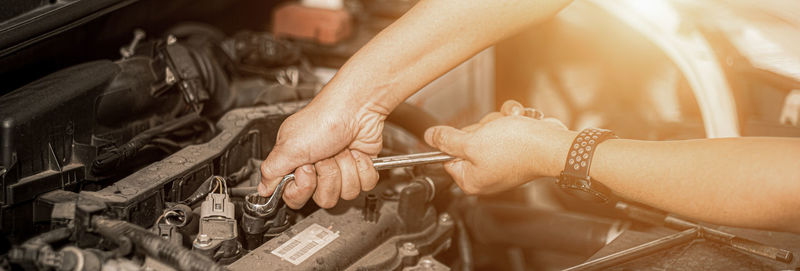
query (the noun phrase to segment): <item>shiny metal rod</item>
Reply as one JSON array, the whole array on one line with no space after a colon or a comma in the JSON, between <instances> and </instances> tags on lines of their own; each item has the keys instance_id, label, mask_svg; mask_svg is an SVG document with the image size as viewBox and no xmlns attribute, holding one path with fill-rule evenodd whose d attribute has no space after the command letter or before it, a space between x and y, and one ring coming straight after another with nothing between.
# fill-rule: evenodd
<instances>
[{"instance_id":1,"label":"shiny metal rod","mask_svg":"<svg viewBox=\"0 0 800 271\"><path fill-rule=\"evenodd\" d=\"M411 166L437 163L441 163L453 160L455 157L439 152L427 152L429 153L424 153L403 155L391 156L372 159L373 165L377 171Z\"/></svg>"},{"instance_id":2,"label":"shiny metal rod","mask_svg":"<svg viewBox=\"0 0 800 271\"><path fill-rule=\"evenodd\" d=\"M698 229L694 228L689 229L670 235L621 251L599 258L565 269L563 271L594 270L603 270L641 257L674 247L678 245L687 243L698 238Z\"/></svg>"}]
</instances>

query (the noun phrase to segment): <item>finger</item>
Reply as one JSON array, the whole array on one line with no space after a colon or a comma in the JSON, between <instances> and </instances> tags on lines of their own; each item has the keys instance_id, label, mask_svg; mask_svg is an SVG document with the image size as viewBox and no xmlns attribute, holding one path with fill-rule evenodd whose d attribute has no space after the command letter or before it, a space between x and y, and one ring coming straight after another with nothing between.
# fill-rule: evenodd
<instances>
[{"instance_id":1,"label":"finger","mask_svg":"<svg viewBox=\"0 0 800 271\"><path fill-rule=\"evenodd\" d=\"M295 180L287 184L287 186L284 192L283 198L288 207L294 209L298 209L305 205L305 204L312 196L315 190L317 182L315 167L309 163L295 170Z\"/></svg>"},{"instance_id":2,"label":"finger","mask_svg":"<svg viewBox=\"0 0 800 271\"><path fill-rule=\"evenodd\" d=\"M516 115L517 116L521 116L524 112L524 106L520 103L514 100L506 100L501 107L500 113L501 113L506 116Z\"/></svg>"},{"instance_id":3,"label":"finger","mask_svg":"<svg viewBox=\"0 0 800 271\"><path fill-rule=\"evenodd\" d=\"M356 162L349 150L345 149L334 157L339 167L341 174L341 198L345 200L351 200L356 198L361 191L361 187Z\"/></svg>"},{"instance_id":4,"label":"finger","mask_svg":"<svg viewBox=\"0 0 800 271\"><path fill-rule=\"evenodd\" d=\"M544 115L542 112L533 108L524 108L523 111L523 116L524 116L539 120L543 119Z\"/></svg>"},{"instance_id":5,"label":"finger","mask_svg":"<svg viewBox=\"0 0 800 271\"><path fill-rule=\"evenodd\" d=\"M376 185L379 179L379 175L377 171L372 164L370 157L364 153L358 151L352 150L351 153L356 161L356 165L358 170L359 179L362 191L369 191L373 189Z\"/></svg>"},{"instance_id":6,"label":"finger","mask_svg":"<svg viewBox=\"0 0 800 271\"><path fill-rule=\"evenodd\" d=\"M568 129L564 123L559 120L555 118L545 118L542 120L553 124L559 127L560 128L564 129Z\"/></svg>"},{"instance_id":7,"label":"finger","mask_svg":"<svg viewBox=\"0 0 800 271\"><path fill-rule=\"evenodd\" d=\"M467 134L464 132L449 126L435 126L426 130L424 137L426 143L446 153L456 156L461 157L465 156L464 150L467 142Z\"/></svg>"},{"instance_id":8,"label":"finger","mask_svg":"<svg viewBox=\"0 0 800 271\"><path fill-rule=\"evenodd\" d=\"M466 172L467 168L469 165L469 161L464 160L460 159L456 159L456 160L444 163L443 165L445 170L452 178L457 185L467 194L476 194L479 192L466 176L468 176Z\"/></svg>"},{"instance_id":9,"label":"finger","mask_svg":"<svg viewBox=\"0 0 800 271\"><path fill-rule=\"evenodd\" d=\"M498 112L491 112L483 117L478 123L470 125L461 129L462 131L467 132L472 132L479 129L481 127L485 124L492 121L502 117L504 117L504 115Z\"/></svg>"},{"instance_id":10,"label":"finger","mask_svg":"<svg viewBox=\"0 0 800 271\"><path fill-rule=\"evenodd\" d=\"M341 187L341 175L337 162L332 158L328 158L315 163L315 165L317 176L317 188L314 193L313 198L318 205L323 208L330 208L336 205L337 202L340 195Z\"/></svg>"},{"instance_id":11,"label":"finger","mask_svg":"<svg viewBox=\"0 0 800 271\"><path fill-rule=\"evenodd\" d=\"M286 147L282 144L280 145L276 145L263 162L260 167L261 175L261 182L259 185L258 191L261 196L267 196L271 195L277 185L284 176L290 173L303 164L308 163L296 152L288 151Z\"/></svg>"}]
</instances>

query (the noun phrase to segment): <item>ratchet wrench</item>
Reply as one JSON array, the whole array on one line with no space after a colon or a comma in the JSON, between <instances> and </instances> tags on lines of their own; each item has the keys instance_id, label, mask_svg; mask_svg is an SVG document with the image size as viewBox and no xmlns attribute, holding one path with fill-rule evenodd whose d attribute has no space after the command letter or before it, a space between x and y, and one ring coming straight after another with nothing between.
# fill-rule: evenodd
<instances>
[{"instance_id":1,"label":"ratchet wrench","mask_svg":"<svg viewBox=\"0 0 800 271\"><path fill-rule=\"evenodd\" d=\"M372 159L373 166L378 171L383 170L436 163L441 163L453 160L455 157L439 152L428 152L422 153L399 155L376 158ZM264 216L271 215L276 209L279 203L282 199L283 192L287 183L295 179L295 175L292 173L284 176L278 184L273 193L270 197L262 197L255 193L250 194L246 198L246 207L250 212Z\"/></svg>"}]
</instances>

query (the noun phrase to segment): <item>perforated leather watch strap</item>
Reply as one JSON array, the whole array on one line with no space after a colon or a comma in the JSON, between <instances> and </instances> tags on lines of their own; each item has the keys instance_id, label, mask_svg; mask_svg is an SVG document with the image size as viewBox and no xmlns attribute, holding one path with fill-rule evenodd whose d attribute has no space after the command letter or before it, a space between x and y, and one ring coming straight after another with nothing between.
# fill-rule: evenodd
<instances>
[{"instance_id":1,"label":"perforated leather watch strap","mask_svg":"<svg viewBox=\"0 0 800 271\"><path fill-rule=\"evenodd\" d=\"M588 128L580 132L573 141L568 153L564 169L558 178L557 182L559 186L575 196L588 200L600 202L604 202L608 201L610 194L610 190L599 182L593 180L590 176L590 170L592 159L598 145L606 140L617 138L612 131L608 130L593 128Z\"/></svg>"}]
</instances>

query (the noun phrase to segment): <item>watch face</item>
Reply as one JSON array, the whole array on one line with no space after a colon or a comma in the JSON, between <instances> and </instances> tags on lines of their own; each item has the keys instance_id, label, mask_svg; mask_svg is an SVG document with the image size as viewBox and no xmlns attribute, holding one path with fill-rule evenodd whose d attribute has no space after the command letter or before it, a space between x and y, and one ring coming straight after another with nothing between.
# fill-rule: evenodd
<instances>
[{"instance_id":1,"label":"watch face","mask_svg":"<svg viewBox=\"0 0 800 271\"><path fill-rule=\"evenodd\" d=\"M565 191L572 196L576 197L582 200L598 203L605 203L608 201L608 197L596 191L590 190L585 190L585 188L567 188Z\"/></svg>"}]
</instances>

